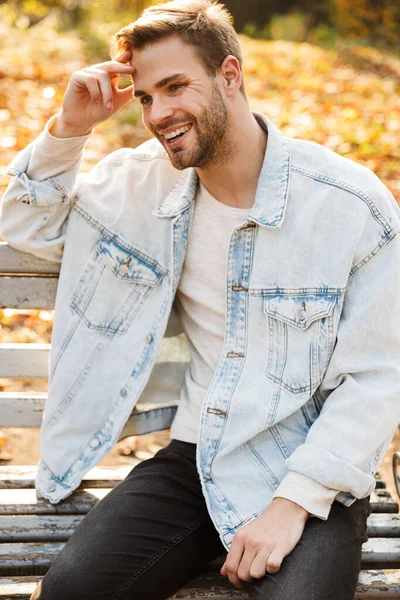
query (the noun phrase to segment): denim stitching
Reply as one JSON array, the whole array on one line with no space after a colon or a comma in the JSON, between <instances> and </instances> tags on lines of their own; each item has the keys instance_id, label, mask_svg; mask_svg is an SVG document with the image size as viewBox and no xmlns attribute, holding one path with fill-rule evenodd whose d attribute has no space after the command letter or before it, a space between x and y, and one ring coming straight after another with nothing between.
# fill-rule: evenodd
<instances>
[{"instance_id":1,"label":"denim stitching","mask_svg":"<svg viewBox=\"0 0 400 600\"><path fill-rule=\"evenodd\" d=\"M357 273L359 269L369 262L373 257L377 255L380 250L382 249L400 233L400 226L390 232L387 237L381 239L381 240L369 254L367 255L352 268L349 275L349 280Z\"/></svg>"},{"instance_id":2,"label":"denim stitching","mask_svg":"<svg viewBox=\"0 0 400 600\"><path fill-rule=\"evenodd\" d=\"M299 174L341 189L343 189L355 195L367 204L372 216L381 226L386 233L390 231L389 225L383 215L378 210L372 199L363 191L345 182L333 178L329 176L320 175L319 173L306 170L298 167L292 166L292 170Z\"/></svg>"},{"instance_id":3,"label":"denim stitching","mask_svg":"<svg viewBox=\"0 0 400 600\"><path fill-rule=\"evenodd\" d=\"M100 222L96 220L87 212L79 206L75 204L71 211L81 218L102 234L104 238L106 238L112 242L117 240L119 245L124 249L136 255L159 269L164 275L168 273L168 269L164 267L156 260L143 252L139 249L124 241L119 234L113 232L106 227L100 224Z\"/></svg>"},{"instance_id":4,"label":"denim stitching","mask_svg":"<svg viewBox=\"0 0 400 600\"><path fill-rule=\"evenodd\" d=\"M275 475L268 466L266 462L264 461L251 443L252 442L245 442L244 446L253 462L257 465L256 466L262 468L261 473L265 478L268 484L272 486L275 490L279 485L279 481Z\"/></svg>"},{"instance_id":5,"label":"denim stitching","mask_svg":"<svg viewBox=\"0 0 400 600\"><path fill-rule=\"evenodd\" d=\"M160 550L132 576L126 581L113 597L111 600L119 600L121 596L131 585L163 556L171 549L191 533L201 526L204 523L211 519L207 516L196 522L189 527L178 534Z\"/></svg>"}]
</instances>

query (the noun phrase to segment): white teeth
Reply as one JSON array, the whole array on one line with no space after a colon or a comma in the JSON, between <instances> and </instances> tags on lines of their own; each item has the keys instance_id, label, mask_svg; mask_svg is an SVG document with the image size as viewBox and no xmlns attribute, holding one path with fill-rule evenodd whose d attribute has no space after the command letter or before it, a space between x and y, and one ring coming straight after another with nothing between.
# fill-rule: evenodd
<instances>
[{"instance_id":1,"label":"white teeth","mask_svg":"<svg viewBox=\"0 0 400 600\"><path fill-rule=\"evenodd\" d=\"M179 135L180 134L184 133L190 129L190 125L189 125L168 133L164 134L164 137L168 140L169 140Z\"/></svg>"}]
</instances>

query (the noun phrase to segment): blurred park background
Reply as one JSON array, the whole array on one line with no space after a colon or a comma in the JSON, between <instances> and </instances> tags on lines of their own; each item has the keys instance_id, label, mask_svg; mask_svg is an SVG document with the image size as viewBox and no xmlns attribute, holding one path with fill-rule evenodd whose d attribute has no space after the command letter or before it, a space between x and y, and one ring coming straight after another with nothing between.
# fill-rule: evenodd
<instances>
[{"instance_id":1,"label":"blurred park background","mask_svg":"<svg viewBox=\"0 0 400 600\"><path fill-rule=\"evenodd\" d=\"M266 114L288 135L315 141L372 169L400 202L400 0L226 0L243 46L245 83L251 107ZM150 2L143 0L111 0L104 2L85 0L0 0L0 197L8 184L7 166L18 151L35 139L48 119L60 108L64 91L72 73L86 65L109 59L109 39L120 27L134 20ZM111 120L98 127L87 144L82 170L86 171L106 154L123 146L136 146L149 137L142 124L140 104L133 101ZM0 312L0 342L50 343L53 316L51 311L19 311L7 309ZM36 464L39 457L38 430L10 429L0 430L0 464ZM168 432L122 441L101 461L100 465L127 463L147 458L168 441ZM47 391L47 381L26 379L16 381L0 379L0 391ZM384 467L391 487L389 463L392 450L400 444L396 436L385 460Z\"/></svg>"}]
</instances>

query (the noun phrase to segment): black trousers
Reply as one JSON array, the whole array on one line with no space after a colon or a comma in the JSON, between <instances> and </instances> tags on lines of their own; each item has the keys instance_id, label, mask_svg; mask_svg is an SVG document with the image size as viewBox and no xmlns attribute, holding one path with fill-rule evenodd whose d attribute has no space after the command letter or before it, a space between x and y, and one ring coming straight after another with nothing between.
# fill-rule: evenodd
<instances>
[{"instance_id":1,"label":"black trousers","mask_svg":"<svg viewBox=\"0 0 400 600\"><path fill-rule=\"evenodd\" d=\"M84 518L31 597L32 600L165 600L192 578L204 570L211 560L226 553L207 511L196 467L195 457L196 445L173 440L167 447L161 450L152 458L135 466L125 479L94 507ZM361 545L367 540L366 521L370 511L369 499L357 500L349 509L335 501L327 522L313 517L308 520L301 540L291 554L285 558L280 571L274 575L268 575L252 584L245 584L250 597L259 600L352 600L360 567Z\"/></svg>"}]
</instances>

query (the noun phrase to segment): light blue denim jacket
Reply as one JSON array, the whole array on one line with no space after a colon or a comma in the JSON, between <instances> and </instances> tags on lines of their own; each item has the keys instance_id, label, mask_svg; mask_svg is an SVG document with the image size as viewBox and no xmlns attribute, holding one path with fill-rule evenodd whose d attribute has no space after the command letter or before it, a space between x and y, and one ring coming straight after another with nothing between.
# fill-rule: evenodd
<instances>
[{"instance_id":1,"label":"light blue denim jacket","mask_svg":"<svg viewBox=\"0 0 400 600\"><path fill-rule=\"evenodd\" d=\"M265 116L256 116L268 129L268 144L254 203L248 217L232 234L228 255L226 289L226 332L219 363L203 404L197 450L197 464L209 512L225 546L229 547L237 528L261 513L295 473L333 491L337 499L347 506L373 492L377 470L400 419L400 237L400 211L389 191L371 171L318 145L286 137ZM46 131L15 158L8 171L14 176L2 202L0 233L13 247L62 264L57 294L50 366L49 389L41 432L41 457L36 484L37 490L54 504L67 497L124 433L144 433L168 427L174 415L187 362L180 349L184 336L166 337L180 332L174 301L189 237L197 182L195 169L174 170L162 146L154 139L135 149L122 149L112 153L76 183L80 155L86 138L56 139Z\"/></svg>"}]
</instances>

